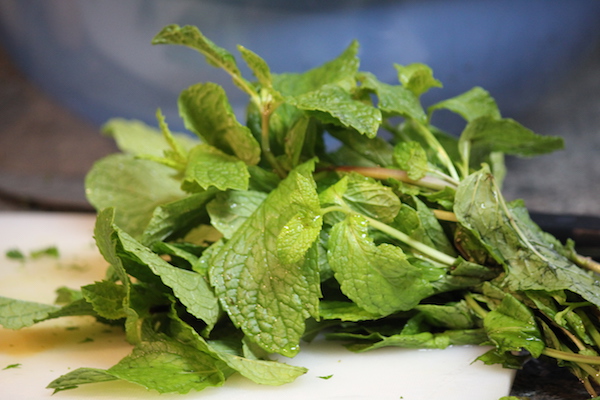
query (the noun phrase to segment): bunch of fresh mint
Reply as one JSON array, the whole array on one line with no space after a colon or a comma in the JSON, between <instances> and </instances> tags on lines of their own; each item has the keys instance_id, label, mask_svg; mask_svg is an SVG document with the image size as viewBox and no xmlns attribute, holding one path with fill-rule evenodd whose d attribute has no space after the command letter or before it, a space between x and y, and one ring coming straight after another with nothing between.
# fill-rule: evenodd
<instances>
[{"instance_id":1,"label":"bunch of fresh mint","mask_svg":"<svg viewBox=\"0 0 600 400\"><path fill-rule=\"evenodd\" d=\"M194 27L165 26L153 43L185 45L202 53L209 64L223 69L249 98L246 124L238 122L223 88L213 83L198 83L181 92L178 106L186 128L196 135L172 133L159 110L157 129L138 122L114 119L105 126L123 152L99 160L86 177L88 199L99 210L94 234L99 249L110 266L105 280L82 287L64 306L40 305L4 298L0 304L0 323L11 329L66 315L92 315L108 323L122 325L129 342L135 346L131 354L107 370L80 368L57 379L48 386L60 391L86 383L122 379L162 392L186 392L220 385L234 372L261 384L276 385L295 380L306 369L269 360L270 353L293 357L301 348L301 342L322 334L348 343L349 350L362 351L381 347L444 348L450 345L491 344L495 348L479 359L517 368L529 357L553 357L579 377L593 395L598 376L600 286L594 263L577 255L572 243L562 244L533 224L522 201L505 202L500 188L504 173L503 155L532 156L562 148L562 139L538 135L511 119L503 118L490 94L479 87L424 109L419 96L441 84L425 64L395 65L400 83L390 85L359 69L358 44L353 42L341 55L326 64L303 73L273 74L263 59L244 47L237 48L256 80L244 78L232 54L207 39ZM431 124L431 116L440 109L456 113L466 120L460 137L444 133Z\"/></svg>"}]
</instances>

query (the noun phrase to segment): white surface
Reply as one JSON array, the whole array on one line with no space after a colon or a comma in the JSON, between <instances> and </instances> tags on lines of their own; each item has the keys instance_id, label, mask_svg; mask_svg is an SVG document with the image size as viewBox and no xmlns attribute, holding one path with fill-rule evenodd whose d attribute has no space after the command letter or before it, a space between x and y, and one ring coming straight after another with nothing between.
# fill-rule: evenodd
<instances>
[{"instance_id":1,"label":"white surface","mask_svg":"<svg viewBox=\"0 0 600 400\"><path fill-rule=\"evenodd\" d=\"M181 395L162 395L125 382L93 384L55 394L52 399L154 399L169 400L242 398L246 400L284 399L289 400L330 400L337 399L360 400L395 399L495 400L509 393L514 372L472 361L486 350L478 347L457 347L444 350L410 350L393 348L355 354L332 342L305 343L300 354L288 363L309 368L309 372L292 383L277 387L260 386L234 375L222 387ZM78 287L102 278L106 267L93 244L92 233L94 220L92 216L67 214L0 213L0 296L47 302L53 302L55 289L61 286ZM52 391L44 388L50 381L67 372L80 367L109 368L129 352L131 347L124 340L121 332L85 318L69 318L43 323L17 332L0 328L0 399L22 400L50 398ZM49 258L23 263L5 258L5 250L17 248L25 252L53 245L57 246L62 255L58 260ZM18 368L3 369L12 364L21 364ZM320 378L331 375L330 379Z\"/></svg>"}]
</instances>

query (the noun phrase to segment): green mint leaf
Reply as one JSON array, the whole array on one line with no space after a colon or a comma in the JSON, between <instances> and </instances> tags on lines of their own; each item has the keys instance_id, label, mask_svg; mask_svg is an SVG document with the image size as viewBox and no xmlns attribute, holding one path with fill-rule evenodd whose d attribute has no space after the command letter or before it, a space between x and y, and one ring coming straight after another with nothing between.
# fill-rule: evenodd
<instances>
[{"instance_id":1,"label":"green mint leaf","mask_svg":"<svg viewBox=\"0 0 600 400\"><path fill-rule=\"evenodd\" d=\"M471 310L464 301L452 304L420 304L415 309L419 311L424 317L427 323L432 326L440 328L457 330L475 328L476 326L476 321Z\"/></svg>"},{"instance_id":2,"label":"green mint leaf","mask_svg":"<svg viewBox=\"0 0 600 400\"><path fill-rule=\"evenodd\" d=\"M135 383L147 388L151 388L161 393L177 393L184 394L192 390L198 391L213 386L220 386L224 383L225 377L218 365L218 360L206 353L198 351L194 348L162 336L161 341L143 342L138 343L131 353L114 366L108 369L107 373L120 379Z\"/></svg>"},{"instance_id":3,"label":"green mint leaf","mask_svg":"<svg viewBox=\"0 0 600 400\"><path fill-rule=\"evenodd\" d=\"M423 276L422 271L408 262L405 255L399 247L387 244L376 245L368 234L368 222L362 217L356 214L351 214L332 228L328 245L328 261L344 294L366 311L384 316L398 311L411 309L415 306L424 298L432 294L432 287Z\"/></svg>"},{"instance_id":4,"label":"green mint leaf","mask_svg":"<svg viewBox=\"0 0 600 400\"><path fill-rule=\"evenodd\" d=\"M335 157L339 165L370 166L382 166L384 167L393 165L393 146L388 142L380 137L376 137L370 138L355 131L348 129L334 129L328 129L332 136L344 144L338 151L343 152ZM349 152L354 152L354 155L349 155Z\"/></svg>"},{"instance_id":5,"label":"green mint leaf","mask_svg":"<svg viewBox=\"0 0 600 400\"><path fill-rule=\"evenodd\" d=\"M38 322L51 318L51 314L61 308L53 305L48 305L34 302L12 299L4 297L0 297L0 325L8 329L19 329L33 325Z\"/></svg>"},{"instance_id":6,"label":"green mint leaf","mask_svg":"<svg viewBox=\"0 0 600 400\"><path fill-rule=\"evenodd\" d=\"M335 84L329 84L323 86L317 90L296 96L286 98L287 102L302 110L313 111L317 112L316 116L326 122L353 129L370 138L375 137L382 122L382 117L381 113L377 108L358 100L354 99L352 95L347 89Z\"/></svg>"},{"instance_id":7,"label":"green mint leaf","mask_svg":"<svg viewBox=\"0 0 600 400\"><path fill-rule=\"evenodd\" d=\"M221 232L226 239L230 239L241 225L247 220L267 197L266 193L254 191L229 191L224 193L219 193L214 200L209 203L206 208L211 220L211 224Z\"/></svg>"},{"instance_id":8,"label":"green mint leaf","mask_svg":"<svg viewBox=\"0 0 600 400\"><path fill-rule=\"evenodd\" d=\"M355 77L359 67L359 60L357 56L359 42L353 41L338 57L310 70L300 73L272 74L273 87L284 96L296 96L317 90L326 84L338 84L349 89L355 86ZM280 146L287 142L290 129L306 114L301 110L283 102L271 116L269 127L272 136ZM261 110L256 107L251 107L248 118L249 126L257 126L253 130L261 133ZM309 156L313 156L312 152Z\"/></svg>"},{"instance_id":9,"label":"green mint leaf","mask_svg":"<svg viewBox=\"0 0 600 400\"><path fill-rule=\"evenodd\" d=\"M388 223L394 220L401 206L400 200L390 187L385 186L380 182L374 179L355 173L350 173L328 188L320 194L320 200L323 207L334 205L345 207L372 218Z\"/></svg>"},{"instance_id":10,"label":"green mint leaf","mask_svg":"<svg viewBox=\"0 0 600 400\"><path fill-rule=\"evenodd\" d=\"M261 360L249 354L245 357L240 356L238 346L231 346L229 343L213 341L208 342L198 335L194 329L184 322L172 311L169 316L173 319L171 333L178 340L194 347L220 360L233 370L256 383L273 386L291 382L307 371L305 368L293 366L279 362L273 361ZM248 353L248 346L244 345L245 353ZM221 370L225 371L224 366L219 366Z\"/></svg>"},{"instance_id":11,"label":"green mint leaf","mask_svg":"<svg viewBox=\"0 0 600 400\"><path fill-rule=\"evenodd\" d=\"M259 145L248 128L238 122L222 87L213 83L200 83L189 87L179 95L179 109L186 128L198 135L205 143L215 147L228 154L234 155L250 166L259 163L261 150Z\"/></svg>"},{"instance_id":12,"label":"green mint leaf","mask_svg":"<svg viewBox=\"0 0 600 400\"><path fill-rule=\"evenodd\" d=\"M112 208L106 208L98 213L94 229L94 235L95 241L100 253L103 257L110 265L115 278L121 282L125 289L125 295L122 304L122 308L126 316L125 328L127 340L131 343L137 343L141 340L141 336L139 320L139 315L131 306L131 282L122 260L118 248L118 239L115 227L115 210Z\"/></svg>"},{"instance_id":13,"label":"green mint leaf","mask_svg":"<svg viewBox=\"0 0 600 400\"><path fill-rule=\"evenodd\" d=\"M494 344L499 352L503 352L520 351L524 349L530 352L533 357L538 358L545 347L545 345L533 314L532 310L519 301L513 296L507 293L502 300L499 306L487 314L484 319L484 324L488 337Z\"/></svg>"},{"instance_id":14,"label":"green mint leaf","mask_svg":"<svg viewBox=\"0 0 600 400\"><path fill-rule=\"evenodd\" d=\"M369 335L361 335L345 333L327 335L328 338L355 342L345 346L353 352L364 352L386 347L396 347L418 349L444 349L451 345L479 345L485 342L486 338L485 334L482 329L473 329L471 330L462 330L456 331L450 330L438 333L424 332L409 334L398 334L386 336L376 332Z\"/></svg>"},{"instance_id":15,"label":"green mint leaf","mask_svg":"<svg viewBox=\"0 0 600 400\"><path fill-rule=\"evenodd\" d=\"M304 259L292 264L286 264L277 257L277 238L281 230L298 212L308 206L294 201L316 197L315 183L311 181L314 162L308 162L291 171L287 178L265 199L255 211L235 232L231 239L222 245L211 260L210 279L223 307L227 312L232 320L250 339L269 352L290 356L295 355L299 350L299 341L304 331L304 320L310 316L318 316L318 299L320 294L318 270L315 256L310 254ZM315 193L311 195L304 192L309 187Z\"/></svg>"},{"instance_id":16,"label":"green mint leaf","mask_svg":"<svg viewBox=\"0 0 600 400\"><path fill-rule=\"evenodd\" d=\"M407 234L412 238L452 256L456 256L456 251L453 245L450 241L439 221L431 209L421 200L418 197L414 196L410 198L412 206L404 202L391 225L392 226Z\"/></svg>"},{"instance_id":17,"label":"green mint leaf","mask_svg":"<svg viewBox=\"0 0 600 400\"><path fill-rule=\"evenodd\" d=\"M252 85L243 78L233 55L226 50L218 46L206 37L194 26L180 26L173 24L165 27L155 36L152 42L154 44L173 44L186 46L198 51L204 55L208 64L218 68L221 68L231 75L235 84L241 89L252 96L256 94Z\"/></svg>"},{"instance_id":18,"label":"green mint leaf","mask_svg":"<svg viewBox=\"0 0 600 400\"><path fill-rule=\"evenodd\" d=\"M372 73L360 73L359 78L362 84L361 88L367 89L376 93L378 100L378 108L388 116L400 116L413 119L423 123L428 119L416 93L405 87L398 85L392 85L380 82Z\"/></svg>"},{"instance_id":19,"label":"green mint leaf","mask_svg":"<svg viewBox=\"0 0 600 400\"><path fill-rule=\"evenodd\" d=\"M115 141L118 147L122 152L139 156L148 156L159 157L163 156L165 151L171 148L161 131L140 121L115 118L106 122L102 128L103 133L112 137ZM172 136L177 145L183 149L188 150L198 144L198 141L189 135L181 133L174 133Z\"/></svg>"},{"instance_id":20,"label":"green mint leaf","mask_svg":"<svg viewBox=\"0 0 600 400\"><path fill-rule=\"evenodd\" d=\"M112 227L115 231L117 243L121 249L119 256L131 260L150 269L164 284L172 289L175 295L187 309L189 313L202 320L210 327L214 326L219 315L219 309L217 299L204 276L195 272L182 269L173 266L129 235L116 227Z\"/></svg>"},{"instance_id":21,"label":"green mint leaf","mask_svg":"<svg viewBox=\"0 0 600 400\"><path fill-rule=\"evenodd\" d=\"M309 129L314 129L314 124L311 124L311 120L306 116L299 118L286 135L284 141L284 149L289 165L289 169L293 169L299 164L306 138L309 133Z\"/></svg>"},{"instance_id":22,"label":"green mint leaf","mask_svg":"<svg viewBox=\"0 0 600 400\"><path fill-rule=\"evenodd\" d=\"M108 319L117 319L126 318L127 315L123 305L126 301L127 293L127 288L123 285L108 281L101 281L93 284L84 286L81 288L84 298L90 303L91 303L95 311L101 316Z\"/></svg>"},{"instance_id":23,"label":"green mint leaf","mask_svg":"<svg viewBox=\"0 0 600 400\"><path fill-rule=\"evenodd\" d=\"M315 194L316 203L316 207L309 209L303 209L290 219L287 224L283 226L277 238L277 256L285 263L292 264L300 261L315 242L319 235L323 224L322 216L318 212L318 199Z\"/></svg>"},{"instance_id":24,"label":"green mint leaf","mask_svg":"<svg viewBox=\"0 0 600 400\"><path fill-rule=\"evenodd\" d=\"M357 56L359 46L357 41L353 41L338 57L317 67L302 73L273 74L273 80L275 88L285 95L289 96L293 96L314 91L325 85L338 83L344 85L353 82L358 71L360 62Z\"/></svg>"},{"instance_id":25,"label":"green mint leaf","mask_svg":"<svg viewBox=\"0 0 600 400\"><path fill-rule=\"evenodd\" d=\"M432 69L427 65L419 63L412 63L414 64L404 65L395 64L394 66L397 71L399 80L403 86L418 96L435 87L441 88L442 84L440 81L434 78Z\"/></svg>"},{"instance_id":26,"label":"green mint leaf","mask_svg":"<svg viewBox=\"0 0 600 400\"><path fill-rule=\"evenodd\" d=\"M196 193L182 199L163 204L155 208L149 222L144 230L140 240L145 246L150 246L155 242L159 241L176 239L184 236L194 228L204 223L208 222L208 215L205 208L206 204L214 198L216 190L213 189Z\"/></svg>"},{"instance_id":27,"label":"green mint leaf","mask_svg":"<svg viewBox=\"0 0 600 400\"><path fill-rule=\"evenodd\" d=\"M379 318L381 314L368 312L356 305L356 303L344 301L333 301L321 300L319 310L321 319L332 320L337 319L337 320L354 322L374 320Z\"/></svg>"},{"instance_id":28,"label":"green mint leaf","mask_svg":"<svg viewBox=\"0 0 600 400\"><path fill-rule=\"evenodd\" d=\"M418 142L412 141L407 142L400 142L394 146L394 151L393 155L395 164L401 169L407 171L408 177L414 180L418 180L424 177L429 170L429 165L426 152Z\"/></svg>"},{"instance_id":29,"label":"green mint leaf","mask_svg":"<svg viewBox=\"0 0 600 400\"><path fill-rule=\"evenodd\" d=\"M492 119L500 119L501 115L496 103L492 96L485 89L478 87L474 87L468 91L455 97L441 101L429 107L428 112L429 118L435 110L446 109L462 116L468 122L473 121L481 117L489 117Z\"/></svg>"},{"instance_id":30,"label":"green mint leaf","mask_svg":"<svg viewBox=\"0 0 600 400\"><path fill-rule=\"evenodd\" d=\"M537 134L511 119L497 119L493 117L485 116L473 120L467 124L459 139L459 146L463 146L463 142L469 142L473 152L484 152L484 154L491 152L501 152L507 154L527 157L549 153L564 148L564 143L562 138L553 136L545 136Z\"/></svg>"},{"instance_id":31,"label":"green mint leaf","mask_svg":"<svg viewBox=\"0 0 600 400\"><path fill-rule=\"evenodd\" d=\"M305 368L291 365L280 362L264 360L256 360L225 353L220 353L221 358L227 362L228 366L234 369L245 377L256 383L265 385L276 386L292 382L298 377L309 371Z\"/></svg>"},{"instance_id":32,"label":"green mint leaf","mask_svg":"<svg viewBox=\"0 0 600 400\"><path fill-rule=\"evenodd\" d=\"M263 88L268 88L272 87L272 78L270 69L267 63L259 56L255 53L248 49L238 44L238 50L242 56L244 60L248 66L252 71L254 75Z\"/></svg>"},{"instance_id":33,"label":"green mint leaf","mask_svg":"<svg viewBox=\"0 0 600 400\"><path fill-rule=\"evenodd\" d=\"M81 385L85 384L105 382L117 380L118 378L103 370L92 368L79 368L69 372L54 380L48 384L47 388L54 389L54 394L60 391L74 389Z\"/></svg>"},{"instance_id":34,"label":"green mint leaf","mask_svg":"<svg viewBox=\"0 0 600 400\"><path fill-rule=\"evenodd\" d=\"M236 157L226 154L214 147L207 145L198 145L190 152L187 166L185 172L183 187L191 184L200 186L202 189L206 190L212 187L222 191L229 189L242 190L247 190L250 176L245 163Z\"/></svg>"},{"instance_id":35,"label":"green mint leaf","mask_svg":"<svg viewBox=\"0 0 600 400\"><path fill-rule=\"evenodd\" d=\"M172 169L152 161L136 159L134 156L126 154L115 154L108 156L97 162L87 174L85 182L87 198L96 209L114 208L116 212L115 218L117 225L136 237L142 234L149 222L156 207L184 197L185 193L180 188L180 182L172 177L173 173Z\"/></svg>"},{"instance_id":36,"label":"green mint leaf","mask_svg":"<svg viewBox=\"0 0 600 400\"><path fill-rule=\"evenodd\" d=\"M316 190L316 185L313 179L300 179L296 179L296 189L289 195L288 200L290 204L297 212L281 229L277 237L277 255L283 263L292 264L299 262L303 259L306 253L316 241L321 231L323 220L321 213L320 202Z\"/></svg>"},{"instance_id":37,"label":"green mint leaf","mask_svg":"<svg viewBox=\"0 0 600 400\"><path fill-rule=\"evenodd\" d=\"M465 179L458 188L454 210L459 223L471 232L491 255L504 266L506 273L505 281L510 289L516 291L525 291L534 290L553 291L568 290L576 293L598 306L600 305L600 295L597 289L596 278L567 259L556 245L556 240L549 240L547 234L543 233L538 226L531 221L525 208L519 203L506 204L488 168L483 168Z\"/></svg>"}]
</instances>

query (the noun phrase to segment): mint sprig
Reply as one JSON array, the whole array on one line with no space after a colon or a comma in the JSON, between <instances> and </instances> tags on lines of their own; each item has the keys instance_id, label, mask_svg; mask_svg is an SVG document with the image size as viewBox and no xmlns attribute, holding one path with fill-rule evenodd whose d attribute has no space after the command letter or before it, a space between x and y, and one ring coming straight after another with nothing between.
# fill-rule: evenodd
<instances>
[{"instance_id":1,"label":"mint sprig","mask_svg":"<svg viewBox=\"0 0 600 400\"><path fill-rule=\"evenodd\" d=\"M334 59L304 73L273 73L263 58L240 45L237 49L254 77L244 77L233 54L206 38L196 27L168 25L154 38L153 43L183 45L203 54L210 65L224 70L248 97L247 119L239 122L222 87L203 81L183 90L177 104L189 135L171 132L159 109L156 128L135 121L110 120L104 130L114 137L121 151L96 163L85 180L88 198L98 211L95 234L97 246L110 266L105 280L87 285L60 306L1 299L0 323L12 329L67 315L92 315L103 322L121 325L134 351L108 370L81 368L55 380L48 386L58 391L89 383L123 379L157 391L182 393L222 385L233 372L261 384L278 385L292 381L306 369L270 360L273 353L291 357L301 351L303 341L323 332L328 338L346 340L351 351L365 351L381 347L438 348L467 344L492 344L496 347L479 359L518 368L524 360L514 351L554 358L574 372L594 396L600 350L596 264L540 230L529 218L522 202L505 202L501 192L504 154L529 157L561 149L563 139L536 134L513 120L502 117L492 96L480 87L423 109L420 96L443 85L424 64L395 65L398 82L381 82L374 74L360 70L357 42L353 42ZM465 119L465 130L449 134L432 125L432 117L439 109L455 113Z\"/></svg>"}]
</instances>

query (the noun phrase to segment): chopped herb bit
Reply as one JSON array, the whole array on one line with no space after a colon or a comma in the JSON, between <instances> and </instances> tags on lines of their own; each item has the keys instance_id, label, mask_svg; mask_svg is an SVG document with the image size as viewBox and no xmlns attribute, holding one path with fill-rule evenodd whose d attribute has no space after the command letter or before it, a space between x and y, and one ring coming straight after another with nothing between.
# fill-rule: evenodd
<instances>
[{"instance_id":1,"label":"chopped herb bit","mask_svg":"<svg viewBox=\"0 0 600 400\"><path fill-rule=\"evenodd\" d=\"M60 254L59 255L59 251L56 246L51 246L49 247L32 251L28 254L31 259L38 259L43 257L47 257L58 258Z\"/></svg>"},{"instance_id":2,"label":"chopped herb bit","mask_svg":"<svg viewBox=\"0 0 600 400\"><path fill-rule=\"evenodd\" d=\"M16 368L20 368L22 364L18 363L14 363L16 364L11 364L3 368L3 370L13 369Z\"/></svg>"},{"instance_id":3,"label":"chopped herb bit","mask_svg":"<svg viewBox=\"0 0 600 400\"><path fill-rule=\"evenodd\" d=\"M5 252L7 253L5 254L8 259L17 260L25 260L25 256L20 250L16 249L11 249Z\"/></svg>"}]
</instances>

